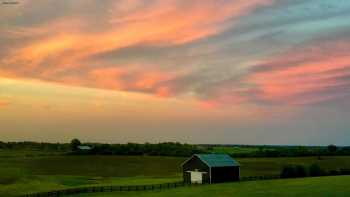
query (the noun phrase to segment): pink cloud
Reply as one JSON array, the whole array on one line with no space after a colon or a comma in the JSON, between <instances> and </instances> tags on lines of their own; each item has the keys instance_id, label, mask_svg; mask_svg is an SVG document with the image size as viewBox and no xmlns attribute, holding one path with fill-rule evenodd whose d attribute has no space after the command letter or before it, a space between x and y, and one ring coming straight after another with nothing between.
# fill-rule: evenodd
<instances>
[{"instance_id":1,"label":"pink cloud","mask_svg":"<svg viewBox=\"0 0 350 197\"><path fill-rule=\"evenodd\" d=\"M71 85L75 85L102 89L117 90L148 93L153 94L160 97L168 97L173 96L177 93L172 90L171 84L166 84L167 81L177 78L179 76L184 74L183 70L175 72L147 69L147 66L130 66L118 66L99 68L95 68L88 71L78 76L66 76L56 79L60 82Z\"/></svg>"},{"instance_id":2,"label":"pink cloud","mask_svg":"<svg viewBox=\"0 0 350 197\"><path fill-rule=\"evenodd\" d=\"M246 78L246 83L253 84L258 92L256 96L259 100L270 102L297 104L307 104L320 102L333 99L345 94L343 87L349 86L350 82L349 78L350 74L350 57L347 53L350 49L349 40L337 40L327 41L320 43L312 42L302 48L292 49L279 56L275 57L261 64L264 66L257 66L258 71L251 74Z\"/></svg>"},{"instance_id":3,"label":"pink cloud","mask_svg":"<svg viewBox=\"0 0 350 197\"><path fill-rule=\"evenodd\" d=\"M238 0L234 2L230 1L175 1L169 0L155 1L151 4L140 0L131 1L116 1L110 8L107 13L101 13L102 19L98 25L79 13L62 16L32 27L15 27L5 32L15 38L27 38L21 45L8 46L8 51L1 59L0 76L23 78L31 78L57 82L69 85L74 85L108 89L145 92L161 96L175 95L173 84L163 84L179 75L176 68L161 69L162 65L155 65L150 69L145 66L140 66L134 70L126 66L113 66L97 60L93 63L86 60L98 54L146 43L158 46L182 45L197 41L217 34L229 27L240 17L248 14L255 9L261 6L271 5L272 0ZM230 24L226 21L230 19Z\"/></svg>"}]
</instances>

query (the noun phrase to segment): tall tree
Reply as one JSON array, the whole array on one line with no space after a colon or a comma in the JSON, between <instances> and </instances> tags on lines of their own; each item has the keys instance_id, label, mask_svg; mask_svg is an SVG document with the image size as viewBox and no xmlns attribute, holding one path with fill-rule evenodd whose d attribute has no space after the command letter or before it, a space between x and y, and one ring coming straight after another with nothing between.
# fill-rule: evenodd
<instances>
[{"instance_id":1,"label":"tall tree","mask_svg":"<svg viewBox=\"0 0 350 197\"><path fill-rule=\"evenodd\" d=\"M71 146L71 150L73 151L77 151L78 150L78 146L82 145L81 144L80 140L75 138L76 139L72 139L70 144Z\"/></svg>"},{"instance_id":2,"label":"tall tree","mask_svg":"<svg viewBox=\"0 0 350 197\"><path fill-rule=\"evenodd\" d=\"M333 152L332 153L337 151L337 146L332 144L330 146L329 144L327 148L329 152Z\"/></svg>"}]
</instances>

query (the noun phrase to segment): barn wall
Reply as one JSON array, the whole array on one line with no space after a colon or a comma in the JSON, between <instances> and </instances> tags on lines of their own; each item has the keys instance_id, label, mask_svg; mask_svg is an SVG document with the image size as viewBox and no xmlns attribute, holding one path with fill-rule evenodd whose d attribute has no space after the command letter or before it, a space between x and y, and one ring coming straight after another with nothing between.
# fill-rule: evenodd
<instances>
[{"instance_id":1,"label":"barn wall","mask_svg":"<svg viewBox=\"0 0 350 197\"><path fill-rule=\"evenodd\" d=\"M197 170L203 172L208 172L205 174L203 174L203 183L208 183L210 182L209 177L209 167L199 159L197 159L199 158L195 156L193 157L183 165L183 179L185 183L190 183L190 174L185 171L194 171L195 169L199 169Z\"/></svg>"},{"instance_id":2,"label":"barn wall","mask_svg":"<svg viewBox=\"0 0 350 197\"><path fill-rule=\"evenodd\" d=\"M228 182L233 181L238 181L239 179L239 167L235 166L231 167L214 167L211 169L212 183Z\"/></svg>"}]
</instances>

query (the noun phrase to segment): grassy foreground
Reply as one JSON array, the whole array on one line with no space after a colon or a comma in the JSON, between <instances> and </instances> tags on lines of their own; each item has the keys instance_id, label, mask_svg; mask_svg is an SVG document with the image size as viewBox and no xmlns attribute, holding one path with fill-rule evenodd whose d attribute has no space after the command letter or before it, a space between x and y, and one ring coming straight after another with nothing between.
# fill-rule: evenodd
<instances>
[{"instance_id":1,"label":"grassy foreground","mask_svg":"<svg viewBox=\"0 0 350 197\"><path fill-rule=\"evenodd\" d=\"M105 185L133 185L154 184L178 181L181 180L180 171L180 165L182 159L171 157L153 157L131 156L55 156L24 154L16 152L12 155L4 151L0 156L0 197L6 197L15 195L39 192L78 187L86 186Z\"/></svg>"},{"instance_id":2,"label":"grassy foreground","mask_svg":"<svg viewBox=\"0 0 350 197\"><path fill-rule=\"evenodd\" d=\"M332 177L321 177L297 179L292 179L261 181L253 181L247 182L231 183L212 185L180 188L160 191L134 192L122 192L78 195L81 197L122 197L126 196L131 197L160 197L164 196L169 197L175 197L179 196L186 197L199 196L204 197L208 196L223 197L229 197L233 196L238 197L247 197L245 196L254 197L277 196L291 197L298 196L298 197L302 196L333 197L344 197L350 195L350 189L349 184L350 180L350 176L336 176Z\"/></svg>"},{"instance_id":3,"label":"grassy foreground","mask_svg":"<svg viewBox=\"0 0 350 197\"><path fill-rule=\"evenodd\" d=\"M23 178L19 181L14 184L4 185L0 185L0 197L8 197L26 194L29 193L44 192L63 189L79 187L88 186L96 186L123 185L139 185L158 184L179 181L178 177L161 178L157 177L143 177L117 178L96 177L62 176L58 175L56 176L36 176Z\"/></svg>"}]
</instances>

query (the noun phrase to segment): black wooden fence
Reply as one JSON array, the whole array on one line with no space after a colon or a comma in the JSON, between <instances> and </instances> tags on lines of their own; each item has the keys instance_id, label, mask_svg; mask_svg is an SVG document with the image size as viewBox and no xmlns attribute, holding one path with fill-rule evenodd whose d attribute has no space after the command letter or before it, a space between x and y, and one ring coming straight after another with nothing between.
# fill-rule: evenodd
<instances>
[{"instance_id":1,"label":"black wooden fence","mask_svg":"<svg viewBox=\"0 0 350 197\"><path fill-rule=\"evenodd\" d=\"M69 195L79 194L90 193L105 192L126 191L141 191L160 190L174 188L185 186L186 185L182 182L174 182L170 183L157 184L149 185L139 185L117 186L99 186L85 187L68 189L45 192L29 194L22 195L21 197L57 197Z\"/></svg>"},{"instance_id":2,"label":"black wooden fence","mask_svg":"<svg viewBox=\"0 0 350 197\"><path fill-rule=\"evenodd\" d=\"M240 181L249 181L262 180L279 179L283 178L279 175L266 175L264 176L252 176L242 177L241 176ZM350 175L350 169L341 169L337 170L332 170L324 172L322 174L316 175L319 176L337 176L346 175ZM302 176L298 177L285 177L288 178L297 178L314 177L312 176Z\"/></svg>"},{"instance_id":3,"label":"black wooden fence","mask_svg":"<svg viewBox=\"0 0 350 197\"><path fill-rule=\"evenodd\" d=\"M173 183L168 183L148 185L139 185L117 186L101 186L85 187L68 189L37 193L30 194L26 194L19 197L57 197L69 195L89 193L105 192L126 191L142 191L161 190L186 186L192 186L181 182L171 182ZM280 175L270 175L266 176L257 176L241 177L239 181L249 181L262 180L281 179ZM350 175L350 169L341 169L338 171L331 171L327 173L320 176L327 176L346 175ZM298 178L306 178L304 177L295 177Z\"/></svg>"},{"instance_id":4,"label":"black wooden fence","mask_svg":"<svg viewBox=\"0 0 350 197\"><path fill-rule=\"evenodd\" d=\"M191 186L191 185L186 184L183 182L171 182L173 183L168 183L148 185L138 185L116 186L98 186L86 187L66 189L46 192L35 193L31 194L26 194L19 197L57 197L78 194L91 193L104 192L127 191L144 191L159 190L163 190L173 188L182 187L186 185ZM265 180L272 179L277 179L281 177L279 176L252 176L250 177L241 177L239 181Z\"/></svg>"}]
</instances>

